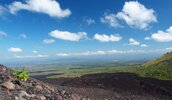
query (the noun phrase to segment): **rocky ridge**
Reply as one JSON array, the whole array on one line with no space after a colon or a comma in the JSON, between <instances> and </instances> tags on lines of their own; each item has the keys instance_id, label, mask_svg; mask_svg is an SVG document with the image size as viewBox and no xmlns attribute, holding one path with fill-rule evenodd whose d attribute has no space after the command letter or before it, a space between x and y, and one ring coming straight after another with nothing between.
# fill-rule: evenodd
<instances>
[{"instance_id":1,"label":"rocky ridge","mask_svg":"<svg viewBox=\"0 0 172 100\"><path fill-rule=\"evenodd\" d=\"M51 86L33 78L30 78L26 81L22 81L13 76L12 71L12 70L2 65L0 65L0 99L3 100L84 100L89 100L87 99L82 97L76 94L72 94L65 92L67 91L55 89Z\"/></svg>"}]
</instances>

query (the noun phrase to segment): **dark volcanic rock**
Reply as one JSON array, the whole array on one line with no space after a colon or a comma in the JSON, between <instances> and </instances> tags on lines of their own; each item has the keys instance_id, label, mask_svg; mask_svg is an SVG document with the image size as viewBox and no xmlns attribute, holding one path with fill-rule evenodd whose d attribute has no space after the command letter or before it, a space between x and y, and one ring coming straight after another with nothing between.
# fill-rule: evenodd
<instances>
[{"instance_id":1,"label":"dark volcanic rock","mask_svg":"<svg viewBox=\"0 0 172 100\"><path fill-rule=\"evenodd\" d=\"M31 78L30 78L26 81L22 81L16 78L12 75L12 70L2 65L0 65L0 100L78 100L79 97L76 98L78 99L74 99L74 98L70 96L72 95L66 92L67 91L54 90L54 87L49 86L49 85L42 82L38 80ZM80 100L82 100L81 98Z\"/></svg>"},{"instance_id":2,"label":"dark volcanic rock","mask_svg":"<svg viewBox=\"0 0 172 100\"><path fill-rule=\"evenodd\" d=\"M172 80L159 80L150 78L146 78L140 77L135 74L129 73L101 73L99 74L90 74L86 75L76 78L68 78L48 79L44 79L44 81L48 82L57 86L60 85L62 86L62 89L70 90L71 92L86 96L90 98L92 99L90 100L172 100ZM73 98L77 98L77 96L73 96ZM70 87L71 88L66 88L66 87Z\"/></svg>"}]
</instances>

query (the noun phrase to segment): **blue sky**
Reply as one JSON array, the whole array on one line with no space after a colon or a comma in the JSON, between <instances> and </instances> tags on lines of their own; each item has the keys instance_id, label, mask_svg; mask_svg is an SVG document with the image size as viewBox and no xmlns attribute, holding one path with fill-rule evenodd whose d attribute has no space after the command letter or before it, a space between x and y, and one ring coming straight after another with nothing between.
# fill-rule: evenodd
<instances>
[{"instance_id":1,"label":"blue sky","mask_svg":"<svg viewBox=\"0 0 172 100\"><path fill-rule=\"evenodd\" d=\"M150 0L137 0L139 1L131 0L107 0L71 0L73 1L65 0L0 0L0 61L6 61L16 59L21 59L54 58L66 57L87 56L115 55L132 54L143 54L148 53L157 55L172 50L172 13L168 10L172 9L172 1L170 0Z\"/></svg>"}]
</instances>

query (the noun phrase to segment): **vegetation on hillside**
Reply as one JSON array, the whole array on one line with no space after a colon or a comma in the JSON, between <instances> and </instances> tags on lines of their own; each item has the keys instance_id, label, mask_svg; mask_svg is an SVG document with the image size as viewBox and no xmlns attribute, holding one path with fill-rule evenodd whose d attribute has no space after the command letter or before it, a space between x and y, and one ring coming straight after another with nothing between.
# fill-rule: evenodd
<instances>
[{"instance_id":1,"label":"vegetation on hillside","mask_svg":"<svg viewBox=\"0 0 172 100\"><path fill-rule=\"evenodd\" d=\"M129 64L126 63L122 65L120 64L111 64L103 66L72 66L50 67L41 67L36 71L34 71L30 74L33 75L43 75L47 77L47 78L51 78L68 77L79 77L86 74L101 73L110 73L127 72L134 73L140 76L145 77L149 77L164 80L172 80L172 52L170 53L168 53L158 58L148 62L144 64L138 64L132 63L134 64L129 63ZM41 72L40 70L41 68Z\"/></svg>"},{"instance_id":2,"label":"vegetation on hillside","mask_svg":"<svg viewBox=\"0 0 172 100\"><path fill-rule=\"evenodd\" d=\"M156 59L146 63L141 66L139 72L140 70L140 73L142 76L155 78L163 80L172 80L172 52L168 53L159 58Z\"/></svg>"},{"instance_id":3,"label":"vegetation on hillside","mask_svg":"<svg viewBox=\"0 0 172 100\"><path fill-rule=\"evenodd\" d=\"M15 70L14 68L13 73L14 77L15 77L23 81L27 81L29 77L29 70L25 70L23 67L23 70Z\"/></svg>"}]
</instances>

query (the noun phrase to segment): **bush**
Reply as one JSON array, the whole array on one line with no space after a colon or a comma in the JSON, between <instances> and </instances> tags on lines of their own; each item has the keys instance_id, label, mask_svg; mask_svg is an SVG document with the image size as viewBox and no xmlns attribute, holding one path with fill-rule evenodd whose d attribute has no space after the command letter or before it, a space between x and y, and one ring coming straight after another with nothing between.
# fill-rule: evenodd
<instances>
[{"instance_id":1,"label":"bush","mask_svg":"<svg viewBox=\"0 0 172 100\"><path fill-rule=\"evenodd\" d=\"M31 71L27 70L26 71L23 67L23 70L16 70L14 69L13 75L17 78L18 78L23 81L27 81L29 77L29 72Z\"/></svg>"}]
</instances>

